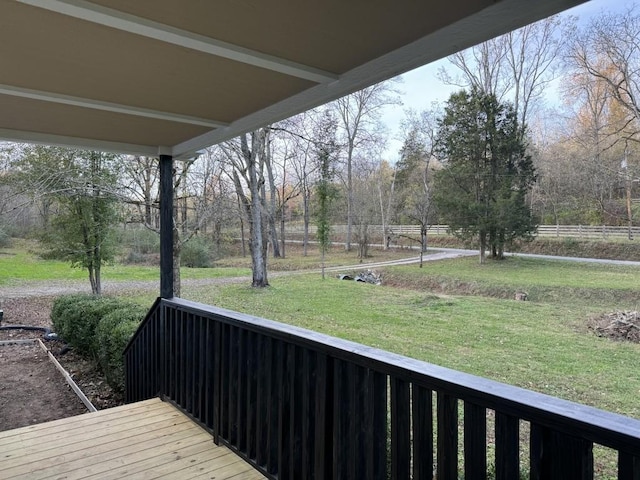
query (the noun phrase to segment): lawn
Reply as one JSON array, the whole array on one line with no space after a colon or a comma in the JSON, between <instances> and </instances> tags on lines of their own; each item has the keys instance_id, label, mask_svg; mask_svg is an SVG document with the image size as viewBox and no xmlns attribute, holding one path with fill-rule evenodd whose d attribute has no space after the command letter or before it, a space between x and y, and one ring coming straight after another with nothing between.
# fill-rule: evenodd
<instances>
[{"instance_id":1,"label":"lawn","mask_svg":"<svg viewBox=\"0 0 640 480\"><path fill-rule=\"evenodd\" d=\"M640 300L640 293L633 288L640 272L637 268L516 259L476 267L474 258L436 262L420 269L415 266L389 268L395 279L405 276L406 287L376 286L310 275L272 279L270 288L258 290L242 284L194 288L182 294L186 298L293 324L402 354L444 366L605 409L640 418L640 405L636 402L640 391L640 378L635 371L640 345L615 342L598 337L587 328L588 320L595 315L613 310L635 308ZM473 281L483 284L487 291L498 292L502 288L527 290L533 288L554 290L556 294L537 301L520 302L515 300L475 295L436 294L416 288L416 278L433 276L441 279ZM587 296L578 298L571 296L577 291Z\"/></svg>"},{"instance_id":2,"label":"lawn","mask_svg":"<svg viewBox=\"0 0 640 480\"><path fill-rule=\"evenodd\" d=\"M88 281L86 269L72 267L69 262L53 260L44 260L24 245L20 245L15 248L0 249L0 285L13 285L30 281L69 280ZM158 266L128 265L116 263L103 266L102 271L102 281L159 281L160 271ZM214 278L252 275L250 268L242 266L223 268L181 268L181 277L185 279Z\"/></svg>"}]
</instances>

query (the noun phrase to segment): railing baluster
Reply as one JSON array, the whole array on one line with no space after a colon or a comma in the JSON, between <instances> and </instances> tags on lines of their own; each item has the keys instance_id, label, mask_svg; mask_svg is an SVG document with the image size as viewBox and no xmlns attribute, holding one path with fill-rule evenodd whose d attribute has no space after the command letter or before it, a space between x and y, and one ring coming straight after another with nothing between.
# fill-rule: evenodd
<instances>
[{"instance_id":1,"label":"railing baluster","mask_svg":"<svg viewBox=\"0 0 640 480\"><path fill-rule=\"evenodd\" d=\"M301 470L301 478L312 478L315 467L314 463L315 459L314 455L315 425L314 417L316 400L315 366L315 354L308 349L302 349L301 353L302 357L302 374L299 395L301 398L300 420L301 424L301 441L299 458Z\"/></svg>"},{"instance_id":2,"label":"railing baluster","mask_svg":"<svg viewBox=\"0 0 640 480\"><path fill-rule=\"evenodd\" d=\"M186 333L185 337L186 349L185 354L187 367L185 374L185 381L186 385L185 390L185 408L189 413L194 414L195 394L197 366L196 364L197 352L197 344L195 341L195 320L193 314L187 314L185 320Z\"/></svg>"},{"instance_id":3,"label":"railing baluster","mask_svg":"<svg viewBox=\"0 0 640 480\"><path fill-rule=\"evenodd\" d=\"M246 453L249 458L256 458L256 431L257 415L256 392L258 377L258 363L257 354L258 356L256 341L257 334L253 332L247 332L246 344L247 366L246 403L245 412L246 410Z\"/></svg>"},{"instance_id":4,"label":"railing baluster","mask_svg":"<svg viewBox=\"0 0 640 480\"><path fill-rule=\"evenodd\" d=\"M179 310L178 315L179 319L178 348L178 366L177 371L178 379L178 393L176 401L180 406L184 408L185 404L186 381L187 371L186 358L187 344L185 318L185 312Z\"/></svg>"},{"instance_id":5,"label":"railing baluster","mask_svg":"<svg viewBox=\"0 0 640 480\"><path fill-rule=\"evenodd\" d=\"M373 450L372 454L373 458L373 476L366 478L383 479L387 479L387 467L389 459L387 451L388 429L388 376L377 372L372 372L370 377L372 377L373 417Z\"/></svg>"},{"instance_id":6,"label":"railing baluster","mask_svg":"<svg viewBox=\"0 0 640 480\"><path fill-rule=\"evenodd\" d=\"M411 466L413 480L431 479L433 471L433 391L437 392L437 479L442 480L458 478L458 404L464 402L465 479L486 479L486 408L503 410L496 413L496 480L519 477L519 422L531 422L530 467L532 480L593 479L593 439L619 452L618 478L640 480L640 422L460 373L310 332L176 299L158 300L124 352L126 401L142 400L158 393L171 400L213 433L214 441L228 444L270 478L357 478L386 479L389 466L394 478L409 478Z\"/></svg>"},{"instance_id":7,"label":"railing baluster","mask_svg":"<svg viewBox=\"0 0 640 480\"><path fill-rule=\"evenodd\" d=\"M495 427L495 437L496 453L495 457L496 467L496 480L509 480L519 478L519 422L518 418L499 412L496 412Z\"/></svg>"},{"instance_id":8,"label":"railing baluster","mask_svg":"<svg viewBox=\"0 0 640 480\"><path fill-rule=\"evenodd\" d=\"M410 404L409 383L396 377L391 377L391 384L391 474L393 480L408 479L410 476L411 451L410 436Z\"/></svg>"},{"instance_id":9,"label":"railing baluster","mask_svg":"<svg viewBox=\"0 0 640 480\"><path fill-rule=\"evenodd\" d=\"M289 353L289 345L283 342L278 342L276 352L276 361L275 366L278 376L278 405L277 416L278 420L277 425L278 451L277 461L278 469L278 478L284 480L292 478L289 468L290 440L290 406L289 402L290 396L290 380L289 371L291 364Z\"/></svg>"},{"instance_id":10,"label":"railing baluster","mask_svg":"<svg viewBox=\"0 0 640 480\"><path fill-rule=\"evenodd\" d=\"M589 441L533 424L531 430L531 479L568 480L593 480L593 444Z\"/></svg>"},{"instance_id":11,"label":"railing baluster","mask_svg":"<svg viewBox=\"0 0 640 480\"><path fill-rule=\"evenodd\" d=\"M640 480L640 455L634 455L620 450L618 458L618 480Z\"/></svg>"},{"instance_id":12,"label":"railing baluster","mask_svg":"<svg viewBox=\"0 0 640 480\"><path fill-rule=\"evenodd\" d=\"M412 388L413 442L413 480L432 480L433 476L433 395L432 391L419 385L413 384Z\"/></svg>"},{"instance_id":13,"label":"railing baluster","mask_svg":"<svg viewBox=\"0 0 640 480\"><path fill-rule=\"evenodd\" d=\"M340 360L334 360L333 377L333 383L334 387L333 392L333 478L338 479L347 479L349 462L347 447L348 427L349 424L348 419L350 406L348 396L344 393L348 391L348 386L345 361Z\"/></svg>"},{"instance_id":14,"label":"railing baluster","mask_svg":"<svg viewBox=\"0 0 640 480\"><path fill-rule=\"evenodd\" d=\"M221 375L220 394L220 408L219 412L220 428L220 436L227 440L230 440L229 423L229 419L231 416L229 409L230 404L229 399L230 394L231 362L230 360L231 356L230 352L231 350L230 338L231 326L223 323L220 342L221 348L221 364L220 371Z\"/></svg>"},{"instance_id":15,"label":"railing baluster","mask_svg":"<svg viewBox=\"0 0 640 480\"><path fill-rule=\"evenodd\" d=\"M289 350L289 354L291 366L290 371L290 396L289 400L290 408L290 429L291 433L290 442L290 468L293 478L301 478L301 473L302 469L301 462L302 422L304 394L302 390L303 363L301 349L291 343Z\"/></svg>"},{"instance_id":16,"label":"railing baluster","mask_svg":"<svg viewBox=\"0 0 640 480\"><path fill-rule=\"evenodd\" d=\"M457 480L458 446L458 402L456 398L438 391L437 398L437 413L438 417L437 422L437 476L438 480Z\"/></svg>"},{"instance_id":17,"label":"railing baluster","mask_svg":"<svg viewBox=\"0 0 640 480\"><path fill-rule=\"evenodd\" d=\"M214 442L218 445L222 432L221 428L222 422L221 418L223 387L222 363L223 351L222 345L223 331L223 326L221 322L216 319L212 335L213 335L212 342L210 345L213 349L213 356L214 360L212 390L213 388L213 406L212 410L213 434Z\"/></svg>"},{"instance_id":18,"label":"railing baluster","mask_svg":"<svg viewBox=\"0 0 640 480\"><path fill-rule=\"evenodd\" d=\"M267 472L271 474L278 474L278 423L279 425L278 416L279 406L278 397L280 390L280 373L277 360L280 357L278 353L278 346L280 342L268 337L267 344L267 356L270 368L269 374L270 376L268 384L268 411L267 415L268 435L267 452L268 450L267 467Z\"/></svg>"},{"instance_id":19,"label":"railing baluster","mask_svg":"<svg viewBox=\"0 0 640 480\"><path fill-rule=\"evenodd\" d=\"M228 441L233 445L237 445L237 415L238 381L238 347L239 343L238 336L238 332L239 328L235 326L231 326L229 330L229 335L228 340L229 344L228 363L228 369L229 373L228 378L227 423L228 424L227 437Z\"/></svg>"},{"instance_id":20,"label":"railing baluster","mask_svg":"<svg viewBox=\"0 0 640 480\"><path fill-rule=\"evenodd\" d=\"M268 393L269 376L271 370L266 345L268 341L267 337L261 334L256 334L258 360L257 365L256 409L256 463L261 466L266 465L268 454L268 404L269 400Z\"/></svg>"},{"instance_id":21,"label":"railing baluster","mask_svg":"<svg viewBox=\"0 0 640 480\"><path fill-rule=\"evenodd\" d=\"M333 436L332 427L333 423L333 360L329 359L326 354L318 353L316 361L315 392L315 410L314 421L315 425L314 448L314 468L315 478L319 479L330 478L332 470L332 445L331 440Z\"/></svg>"},{"instance_id":22,"label":"railing baluster","mask_svg":"<svg viewBox=\"0 0 640 480\"><path fill-rule=\"evenodd\" d=\"M247 360L246 337L247 333L245 329L239 327L237 335L237 341L238 343L236 360L237 364L237 371L236 382L237 386L236 407L236 417L235 421L237 438L235 444L239 451L246 451L246 445L245 430L242 426L243 421L246 417L246 408L247 396L246 398Z\"/></svg>"},{"instance_id":23,"label":"railing baluster","mask_svg":"<svg viewBox=\"0 0 640 480\"><path fill-rule=\"evenodd\" d=\"M465 469L465 480L486 480L487 464L487 460L486 409L470 402L464 402L464 447Z\"/></svg>"}]
</instances>

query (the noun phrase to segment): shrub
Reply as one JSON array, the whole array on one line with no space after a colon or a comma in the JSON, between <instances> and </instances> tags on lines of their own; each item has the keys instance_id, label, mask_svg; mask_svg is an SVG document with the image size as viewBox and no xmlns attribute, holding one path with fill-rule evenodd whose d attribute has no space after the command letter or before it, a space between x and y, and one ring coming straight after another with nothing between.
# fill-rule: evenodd
<instances>
[{"instance_id":1,"label":"shrub","mask_svg":"<svg viewBox=\"0 0 640 480\"><path fill-rule=\"evenodd\" d=\"M11 246L11 238L10 234L6 230L1 227L0 228L0 248L6 248Z\"/></svg>"},{"instance_id":2,"label":"shrub","mask_svg":"<svg viewBox=\"0 0 640 480\"><path fill-rule=\"evenodd\" d=\"M158 254L160 250L160 242L159 235L157 232L144 228L134 228L136 227L122 231L122 243L130 248L134 252L141 255L154 254Z\"/></svg>"},{"instance_id":3,"label":"shrub","mask_svg":"<svg viewBox=\"0 0 640 480\"><path fill-rule=\"evenodd\" d=\"M181 265L184 266L196 268L207 268L211 266L211 244L205 239L201 237L193 237L190 241L183 245L181 253Z\"/></svg>"},{"instance_id":4,"label":"shrub","mask_svg":"<svg viewBox=\"0 0 640 480\"><path fill-rule=\"evenodd\" d=\"M95 359L97 358L98 346L96 339L96 329L101 319L109 313L114 310L130 304L117 298L109 297L100 297L84 294L86 295L72 295L60 297L54 302L51 315L55 332L79 354Z\"/></svg>"},{"instance_id":5,"label":"shrub","mask_svg":"<svg viewBox=\"0 0 640 480\"><path fill-rule=\"evenodd\" d=\"M147 313L148 309L139 305L130 304L122 306L105 315L100 321L96 330L96 339L98 346L98 361L101 369L105 375L107 381L115 390L124 391L124 382L125 378L124 365L122 354L128 343L137 329L141 321Z\"/></svg>"}]
</instances>

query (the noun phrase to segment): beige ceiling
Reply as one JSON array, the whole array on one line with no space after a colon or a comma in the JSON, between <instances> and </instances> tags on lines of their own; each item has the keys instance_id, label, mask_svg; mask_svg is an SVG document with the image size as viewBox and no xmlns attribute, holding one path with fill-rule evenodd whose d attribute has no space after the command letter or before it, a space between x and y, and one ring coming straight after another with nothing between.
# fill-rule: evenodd
<instances>
[{"instance_id":1,"label":"beige ceiling","mask_svg":"<svg viewBox=\"0 0 640 480\"><path fill-rule=\"evenodd\" d=\"M502 33L579 4L581 0L202 0L0 0L0 139L51 143L150 155L165 153L185 158L199 149L321 104L435 60Z\"/></svg>"}]
</instances>

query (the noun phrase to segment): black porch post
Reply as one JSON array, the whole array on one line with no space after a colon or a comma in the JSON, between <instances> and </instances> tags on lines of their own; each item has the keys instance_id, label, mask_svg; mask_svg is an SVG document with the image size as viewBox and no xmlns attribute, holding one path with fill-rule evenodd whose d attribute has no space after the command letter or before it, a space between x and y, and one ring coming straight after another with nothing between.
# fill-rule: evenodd
<instances>
[{"instance_id":1,"label":"black porch post","mask_svg":"<svg viewBox=\"0 0 640 480\"><path fill-rule=\"evenodd\" d=\"M173 192L173 157L170 155L160 155L159 159L160 173L160 298L172 298L174 295L173 283L174 285L174 278L173 251L174 245Z\"/></svg>"}]
</instances>

